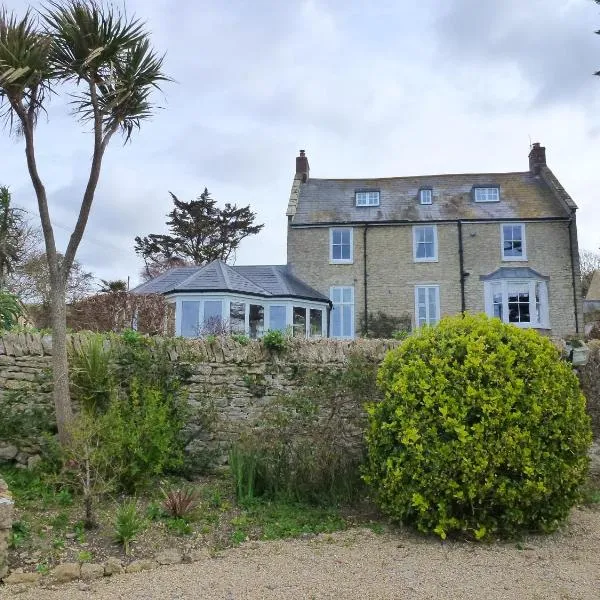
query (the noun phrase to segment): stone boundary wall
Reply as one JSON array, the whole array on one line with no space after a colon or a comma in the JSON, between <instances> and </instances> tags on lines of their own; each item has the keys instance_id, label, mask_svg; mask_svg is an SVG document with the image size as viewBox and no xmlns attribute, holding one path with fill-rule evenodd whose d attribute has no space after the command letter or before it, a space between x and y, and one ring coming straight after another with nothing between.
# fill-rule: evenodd
<instances>
[{"instance_id":1,"label":"stone boundary wall","mask_svg":"<svg viewBox=\"0 0 600 600\"><path fill-rule=\"evenodd\" d=\"M298 373L303 367L318 370L338 369L344 365L351 354L359 354L374 362L380 362L388 350L398 346L400 342L393 340L360 339L348 341L325 339L291 339L285 352L270 352L262 342L252 340L245 344L226 337L207 340L173 339L170 353L172 361L182 360L191 365L191 374L185 385L192 411L188 427L191 441L188 446L190 453L204 449L219 450L223 457L229 445L249 421L255 417L265 405L280 395L296 391L300 384ZM0 394L21 392L19 400L24 406L31 405L47 407L49 419L53 419L50 375L52 344L51 336L27 333L6 334L0 338ZM590 363L578 370L593 422L595 437L600 436L600 342L590 342ZM13 461L22 466L34 466L40 449L36 439L10 443L0 440L0 461ZM68 336L68 346L70 350L81 348L91 334L78 333ZM206 403L212 405L216 419L210 431L205 430ZM554 340L558 348L565 354L565 343L561 340Z\"/></svg>"},{"instance_id":2,"label":"stone boundary wall","mask_svg":"<svg viewBox=\"0 0 600 600\"><path fill-rule=\"evenodd\" d=\"M357 353L374 362L380 362L388 350L399 345L399 341L362 339L347 341L324 339L291 339L285 352L273 352L267 349L262 342L252 340L244 345L228 337L212 339L186 340L182 338L173 340L170 352L172 361L182 360L191 365L191 374L185 385L192 411L188 428L192 440L188 446L190 452L206 448L225 451L249 420L256 416L262 407L279 395L292 392L299 387L298 371L302 368L323 369L334 369L342 367L351 355ZM26 333L4 335L0 340L0 391L23 392L23 404L47 405L51 416L52 406L50 370L52 346L52 337ZM12 461L24 466L34 464L39 447L34 440L25 440L19 444L0 441L0 461ZM69 350L80 348L91 334L78 333L68 336ZM204 423L207 403L213 406L216 417L214 427L207 433Z\"/></svg>"},{"instance_id":3,"label":"stone boundary wall","mask_svg":"<svg viewBox=\"0 0 600 600\"><path fill-rule=\"evenodd\" d=\"M13 520L13 502L10 493L4 480L0 478L0 579L6 576L8 569L8 542Z\"/></svg>"}]
</instances>

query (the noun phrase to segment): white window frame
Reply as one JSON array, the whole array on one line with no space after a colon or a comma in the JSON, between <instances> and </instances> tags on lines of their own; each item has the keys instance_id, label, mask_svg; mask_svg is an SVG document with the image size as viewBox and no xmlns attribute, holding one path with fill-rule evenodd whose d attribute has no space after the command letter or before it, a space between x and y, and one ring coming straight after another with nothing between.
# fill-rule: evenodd
<instances>
[{"instance_id":1,"label":"white window frame","mask_svg":"<svg viewBox=\"0 0 600 600\"><path fill-rule=\"evenodd\" d=\"M419 190L419 199L421 205L431 205L433 202L433 188L424 188Z\"/></svg>"},{"instance_id":2,"label":"white window frame","mask_svg":"<svg viewBox=\"0 0 600 600\"><path fill-rule=\"evenodd\" d=\"M500 202L500 190L499 186L474 186L473 193L474 201L483 203L490 202ZM495 193L491 194L492 190Z\"/></svg>"},{"instance_id":3,"label":"white window frame","mask_svg":"<svg viewBox=\"0 0 600 600\"><path fill-rule=\"evenodd\" d=\"M502 303L502 321L508 324L523 328L531 328L550 329L548 290L547 281L538 279L499 279L484 281L485 311L488 316L494 317L493 285L501 285ZM527 285L529 288L529 306L530 322L524 322L518 323L509 321L508 298L508 293L510 285L521 286ZM540 311L539 320L532 320L537 315L536 288L539 284L540 298Z\"/></svg>"},{"instance_id":4,"label":"white window frame","mask_svg":"<svg viewBox=\"0 0 600 600\"><path fill-rule=\"evenodd\" d=\"M339 286L330 286L330 299L332 302L331 316L330 337L334 339L354 339L355 335L355 293L354 286L339 285ZM350 336L333 336L333 312L337 307L349 305L351 309L350 326ZM334 291L337 289L341 290L341 297L343 301L343 289L351 289L351 302L343 302L336 303L333 301ZM344 324L342 320L342 332Z\"/></svg>"},{"instance_id":5,"label":"white window frame","mask_svg":"<svg viewBox=\"0 0 600 600\"><path fill-rule=\"evenodd\" d=\"M525 223L512 223L502 223L500 227L501 231L501 256L503 261L510 262L516 261L519 262L527 261L526 231ZM504 244L505 238L504 227L520 227L521 231L522 251L522 256L505 256L504 252L505 250Z\"/></svg>"},{"instance_id":6,"label":"white window frame","mask_svg":"<svg viewBox=\"0 0 600 600\"><path fill-rule=\"evenodd\" d=\"M413 228L413 256L414 262L438 262L438 242L437 225L414 225ZM432 257L418 258L417 255L418 242L417 237L417 231L426 228L432 228L434 233L433 238L434 256Z\"/></svg>"},{"instance_id":7,"label":"white window frame","mask_svg":"<svg viewBox=\"0 0 600 600\"><path fill-rule=\"evenodd\" d=\"M415 286L414 292L415 306L415 328L419 328L421 326L419 322L419 303L418 294L420 289L426 289L426 298L428 296L430 288L435 290L435 297L436 311L432 318L430 314L428 300L426 303L426 317L427 325L433 325L439 322L441 313L440 304L440 288L439 284L420 284Z\"/></svg>"},{"instance_id":8,"label":"white window frame","mask_svg":"<svg viewBox=\"0 0 600 600\"><path fill-rule=\"evenodd\" d=\"M358 207L379 206L380 202L380 192L376 190L364 190L355 192L355 198L356 206Z\"/></svg>"},{"instance_id":9,"label":"white window frame","mask_svg":"<svg viewBox=\"0 0 600 600\"><path fill-rule=\"evenodd\" d=\"M330 264L353 264L353 228L347 227L333 227L329 229L329 260ZM349 243L350 247L350 259L333 259L333 235L334 231L349 231L350 235Z\"/></svg>"}]
</instances>

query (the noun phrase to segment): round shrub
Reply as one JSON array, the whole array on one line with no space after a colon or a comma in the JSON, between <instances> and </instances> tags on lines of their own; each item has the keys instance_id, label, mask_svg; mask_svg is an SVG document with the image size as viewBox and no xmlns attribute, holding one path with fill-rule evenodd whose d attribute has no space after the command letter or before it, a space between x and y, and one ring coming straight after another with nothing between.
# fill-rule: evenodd
<instances>
[{"instance_id":1,"label":"round shrub","mask_svg":"<svg viewBox=\"0 0 600 600\"><path fill-rule=\"evenodd\" d=\"M552 342L532 330L521 329L484 316L444 318L436 327L422 329L386 355L377 378L385 399L368 406L369 424L367 435L368 458L364 476L384 512L399 521L445 538L451 532L462 532L479 539L495 534L513 534L520 530L554 530L578 498L579 487L586 479L591 431L578 381L569 364L561 360Z\"/></svg>"}]
</instances>

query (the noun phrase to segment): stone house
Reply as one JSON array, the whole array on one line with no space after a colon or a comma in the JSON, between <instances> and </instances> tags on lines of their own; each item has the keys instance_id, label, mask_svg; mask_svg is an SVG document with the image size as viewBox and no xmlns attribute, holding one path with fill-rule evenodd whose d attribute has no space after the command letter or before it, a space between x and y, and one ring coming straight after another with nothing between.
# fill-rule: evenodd
<instances>
[{"instance_id":1,"label":"stone house","mask_svg":"<svg viewBox=\"0 0 600 600\"><path fill-rule=\"evenodd\" d=\"M310 177L309 161L303 150L296 159L296 169L288 204L287 263L290 273L331 300L329 336L350 339L360 334L361 326L368 314L381 312L394 318L409 318L413 327L435 323L443 316L465 312L484 313L520 327L534 328L558 336L581 332L583 323L575 204L547 165L545 148L536 143L530 149L528 170L522 172L461 174L365 179L327 179Z\"/></svg>"}]
</instances>

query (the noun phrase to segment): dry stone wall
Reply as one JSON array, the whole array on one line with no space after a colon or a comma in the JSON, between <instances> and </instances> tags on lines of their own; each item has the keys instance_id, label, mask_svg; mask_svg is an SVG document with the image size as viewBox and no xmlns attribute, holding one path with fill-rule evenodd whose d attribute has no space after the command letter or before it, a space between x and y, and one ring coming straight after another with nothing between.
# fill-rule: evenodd
<instances>
[{"instance_id":1,"label":"dry stone wall","mask_svg":"<svg viewBox=\"0 0 600 600\"><path fill-rule=\"evenodd\" d=\"M8 554L8 540L12 525L13 513L13 501L4 480L0 479L0 580L7 574L8 570L7 556Z\"/></svg>"},{"instance_id":2,"label":"dry stone wall","mask_svg":"<svg viewBox=\"0 0 600 600\"><path fill-rule=\"evenodd\" d=\"M370 340L338 341L326 339L308 340L291 340L288 348L282 353L269 351L261 342L253 341L242 344L230 338L217 338L213 340L176 340L171 347L171 360L184 361L190 364L190 375L185 385L192 410L188 431L191 441L187 449L193 452L205 449L220 450L220 458L224 456L229 444L249 421L256 417L261 409L275 397L298 389L299 383L298 373L304 369L326 370L340 368L354 352L379 363L387 351L400 343L392 340ZM48 420L53 423L50 376L52 341L49 336L19 333L6 335L0 339L0 392L17 394L24 406L42 406L48 409ZM0 461L12 461L25 466L36 461L39 445L37 440L5 441L0 440ZM81 333L68 336L69 349L81 347L89 334ZM207 411L215 416L208 432L206 425Z\"/></svg>"},{"instance_id":3,"label":"dry stone wall","mask_svg":"<svg viewBox=\"0 0 600 600\"><path fill-rule=\"evenodd\" d=\"M289 349L282 353L270 352L261 342L253 341L243 344L229 338L217 338L213 340L175 340L172 346L170 358L174 361L187 361L190 365L190 375L186 383L192 414L188 426L189 440L188 450L193 453L206 449L219 450L222 459L229 445L249 421L256 417L264 406L279 395L295 391L301 383L297 375L302 369L329 370L342 367L353 353L357 353L374 362L380 362L389 349L398 345L397 341L360 339L351 341L324 340L291 340ZM52 345L51 337L34 334L5 334L0 340L0 403L6 403L11 396L25 408L45 408L49 427L54 423L51 393L50 373ZM594 423L596 437L600 431L600 344L591 342L590 363L579 371ZM2 440L0 434L0 462L12 461L24 467L34 465L41 446L38 439ZM69 336L68 345L70 349L81 347L89 334L80 333ZM210 406L214 419L211 428L206 427L207 410ZM564 352L564 343L557 340L557 344Z\"/></svg>"}]
</instances>

